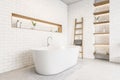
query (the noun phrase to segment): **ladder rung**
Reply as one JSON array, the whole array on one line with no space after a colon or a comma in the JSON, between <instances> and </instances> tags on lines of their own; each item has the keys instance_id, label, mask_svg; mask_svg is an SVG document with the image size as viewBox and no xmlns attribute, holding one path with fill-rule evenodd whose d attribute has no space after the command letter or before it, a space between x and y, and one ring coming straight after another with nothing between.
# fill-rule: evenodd
<instances>
[{"instance_id":1,"label":"ladder rung","mask_svg":"<svg viewBox=\"0 0 120 80\"><path fill-rule=\"evenodd\" d=\"M76 24L82 24L84 22L76 22Z\"/></svg>"},{"instance_id":2,"label":"ladder rung","mask_svg":"<svg viewBox=\"0 0 120 80\"><path fill-rule=\"evenodd\" d=\"M83 40L81 39L74 39L77 40Z\"/></svg>"},{"instance_id":3,"label":"ladder rung","mask_svg":"<svg viewBox=\"0 0 120 80\"><path fill-rule=\"evenodd\" d=\"M77 35L83 35L81 34L74 34Z\"/></svg>"},{"instance_id":4,"label":"ladder rung","mask_svg":"<svg viewBox=\"0 0 120 80\"><path fill-rule=\"evenodd\" d=\"M76 30L80 29L84 29L82 28L75 28Z\"/></svg>"}]
</instances>

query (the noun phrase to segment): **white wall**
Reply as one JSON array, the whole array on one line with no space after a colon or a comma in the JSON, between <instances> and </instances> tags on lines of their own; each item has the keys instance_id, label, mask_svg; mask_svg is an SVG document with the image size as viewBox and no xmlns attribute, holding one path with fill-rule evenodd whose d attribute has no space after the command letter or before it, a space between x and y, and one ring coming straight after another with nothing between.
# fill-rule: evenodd
<instances>
[{"instance_id":1,"label":"white wall","mask_svg":"<svg viewBox=\"0 0 120 80\"><path fill-rule=\"evenodd\" d=\"M46 44L46 39L48 36L52 36L54 41L53 41L55 45L64 44L66 44L67 38L66 40L67 32L67 5L66 5L62 2L59 0L21 0L1 0L0 3L0 73L12 70L23 67L29 65L33 64L32 61L31 54L29 51L31 48L45 46ZM62 34L58 33L54 33L39 31L23 29L11 28L11 14L12 12L28 16L33 17L40 19L49 21L61 24L63 25L63 32Z\"/></svg>"},{"instance_id":2,"label":"white wall","mask_svg":"<svg viewBox=\"0 0 120 80\"><path fill-rule=\"evenodd\" d=\"M80 19L82 17L84 17L84 45L83 43L84 47L84 57L89 58L93 58L93 50L94 52L93 48L94 49L93 45L94 39L93 33L94 29L93 20L94 16L93 18L93 13L94 9L93 4L94 0L82 0L78 2L73 4L69 5L69 11L68 9L69 13L68 11L69 15L69 20L68 18L69 22L69 29L68 36L69 44L72 44L73 42L74 36L74 32L73 34L74 30L74 22L75 18Z\"/></svg>"},{"instance_id":3,"label":"white wall","mask_svg":"<svg viewBox=\"0 0 120 80\"><path fill-rule=\"evenodd\" d=\"M119 10L120 4L119 6L120 0L110 0L110 61L120 62L120 35L119 37L120 33L120 21L119 23L120 19L120 8Z\"/></svg>"}]
</instances>

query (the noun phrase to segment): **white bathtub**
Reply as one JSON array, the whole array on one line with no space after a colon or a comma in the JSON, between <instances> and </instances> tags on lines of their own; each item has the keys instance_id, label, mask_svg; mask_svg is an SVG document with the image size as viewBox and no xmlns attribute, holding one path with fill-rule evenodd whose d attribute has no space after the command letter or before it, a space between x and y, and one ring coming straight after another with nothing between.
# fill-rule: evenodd
<instances>
[{"instance_id":1,"label":"white bathtub","mask_svg":"<svg viewBox=\"0 0 120 80\"><path fill-rule=\"evenodd\" d=\"M35 65L36 72L40 74L46 75L50 75L59 73L75 65L76 65L78 59L79 53L79 47L71 46L67 47L50 47L46 48L32 49L34 63Z\"/></svg>"}]
</instances>

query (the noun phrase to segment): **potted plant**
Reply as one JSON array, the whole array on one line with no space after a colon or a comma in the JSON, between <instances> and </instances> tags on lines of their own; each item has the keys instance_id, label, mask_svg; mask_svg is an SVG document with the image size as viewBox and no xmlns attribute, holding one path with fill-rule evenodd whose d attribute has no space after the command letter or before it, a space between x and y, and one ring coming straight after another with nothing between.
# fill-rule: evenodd
<instances>
[{"instance_id":1,"label":"potted plant","mask_svg":"<svg viewBox=\"0 0 120 80\"><path fill-rule=\"evenodd\" d=\"M36 22L32 21L33 28L31 29L34 29L36 25Z\"/></svg>"}]
</instances>

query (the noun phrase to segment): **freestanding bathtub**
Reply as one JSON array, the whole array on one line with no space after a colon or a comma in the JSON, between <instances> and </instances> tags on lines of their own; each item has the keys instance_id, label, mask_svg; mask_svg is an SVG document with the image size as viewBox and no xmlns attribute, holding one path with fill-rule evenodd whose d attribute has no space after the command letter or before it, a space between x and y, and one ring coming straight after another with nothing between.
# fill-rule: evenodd
<instances>
[{"instance_id":1,"label":"freestanding bathtub","mask_svg":"<svg viewBox=\"0 0 120 80\"><path fill-rule=\"evenodd\" d=\"M70 46L68 47L50 47L46 48L32 49L34 63L35 65L36 72L40 74L46 75L50 75L59 73L75 65L76 65L78 59L79 53L79 47L74 46Z\"/></svg>"}]
</instances>

